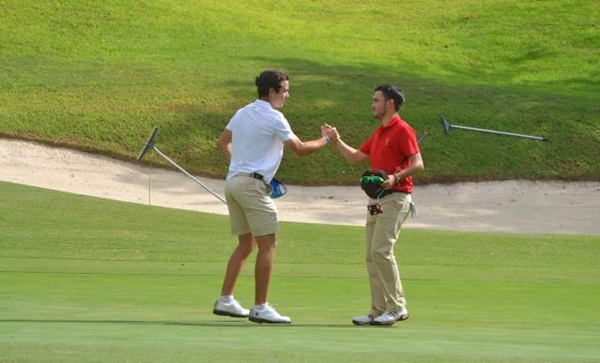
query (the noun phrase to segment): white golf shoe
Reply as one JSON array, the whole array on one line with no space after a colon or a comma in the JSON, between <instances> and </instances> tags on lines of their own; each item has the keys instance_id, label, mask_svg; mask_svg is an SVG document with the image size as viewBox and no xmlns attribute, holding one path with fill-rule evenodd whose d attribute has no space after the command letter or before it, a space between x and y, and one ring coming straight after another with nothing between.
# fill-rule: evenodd
<instances>
[{"instance_id":1,"label":"white golf shoe","mask_svg":"<svg viewBox=\"0 0 600 363\"><path fill-rule=\"evenodd\" d=\"M392 325L399 321L403 321L408 319L409 317L408 311L404 308L399 311L387 311L383 314L373 320L373 325Z\"/></svg>"},{"instance_id":2,"label":"white golf shoe","mask_svg":"<svg viewBox=\"0 0 600 363\"><path fill-rule=\"evenodd\" d=\"M267 304L267 306L264 310L259 310L254 307L250 310L249 320L253 322L259 323L282 324L291 324L291 318L289 317L280 315L277 311Z\"/></svg>"},{"instance_id":3,"label":"white golf shoe","mask_svg":"<svg viewBox=\"0 0 600 363\"><path fill-rule=\"evenodd\" d=\"M231 303L224 303L218 300L214 304L213 314L223 316L227 316L239 318L245 318L249 317L249 310L244 308L235 300Z\"/></svg>"},{"instance_id":4,"label":"white golf shoe","mask_svg":"<svg viewBox=\"0 0 600 363\"><path fill-rule=\"evenodd\" d=\"M371 314L366 314L368 315L364 315L355 317L352 318L352 323L355 325L369 325L373 324L374 318L375 317Z\"/></svg>"}]
</instances>

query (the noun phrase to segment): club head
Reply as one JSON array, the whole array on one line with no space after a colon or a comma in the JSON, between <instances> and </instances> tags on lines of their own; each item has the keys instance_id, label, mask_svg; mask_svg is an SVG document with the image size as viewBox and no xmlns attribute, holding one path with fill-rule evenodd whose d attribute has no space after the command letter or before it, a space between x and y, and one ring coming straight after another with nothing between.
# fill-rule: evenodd
<instances>
[{"instance_id":1,"label":"club head","mask_svg":"<svg viewBox=\"0 0 600 363\"><path fill-rule=\"evenodd\" d=\"M138 155L137 158L138 161L142 159L146 153L154 147L154 141L156 137L159 127L160 126L155 126L151 134L146 143Z\"/></svg>"},{"instance_id":2,"label":"club head","mask_svg":"<svg viewBox=\"0 0 600 363\"><path fill-rule=\"evenodd\" d=\"M442 125L446 134L449 134L450 132L451 125L449 123L444 116L443 118L442 116L441 123Z\"/></svg>"}]
</instances>

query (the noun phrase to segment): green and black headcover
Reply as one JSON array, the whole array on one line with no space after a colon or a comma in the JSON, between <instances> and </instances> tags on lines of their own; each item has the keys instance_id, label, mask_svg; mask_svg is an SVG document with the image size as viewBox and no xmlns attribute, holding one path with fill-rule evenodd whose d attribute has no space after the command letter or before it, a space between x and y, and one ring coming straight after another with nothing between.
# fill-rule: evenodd
<instances>
[{"instance_id":1,"label":"green and black headcover","mask_svg":"<svg viewBox=\"0 0 600 363\"><path fill-rule=\"evenodd\" d=\"M387 179L387 175L385 171L376 169L369 169L364 172L361 179L361 187L370 198L377 199L384 189L380 184Z\"/></svg>"}]
</instances>

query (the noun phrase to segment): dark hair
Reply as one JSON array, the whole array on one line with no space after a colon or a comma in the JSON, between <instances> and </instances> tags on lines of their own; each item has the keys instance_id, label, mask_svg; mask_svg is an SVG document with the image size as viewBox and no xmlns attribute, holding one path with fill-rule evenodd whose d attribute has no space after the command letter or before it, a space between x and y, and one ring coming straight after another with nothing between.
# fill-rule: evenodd
<instances>
[{"instance_id":1,"label":"dark hair","mask_svg":"<svg viewBox=\"0 0 600 363\"><path fill-rule=\"evenodd\" d=\"M263 71L255 80L255 84L257 87L258 97L268 96L271 88L274 88L277 93L281 87L281 82L289 79L288 75L283 72L279 70L272 69Z\"/></svg>"},{"instance_id":2,"label":"dark hair","mask_svg":"<svg viewBox=\"0 0 600 363\"><path fill-rule=\"evenodd\" d=\"M374 91L381 91L384 96L386 101L391 99L394 100L395 105L395 109L397 112L405 101L405 98L403 92L395 86L386 84L385 85L381 85L377 87Z\"/></svg>"}]
</instances>

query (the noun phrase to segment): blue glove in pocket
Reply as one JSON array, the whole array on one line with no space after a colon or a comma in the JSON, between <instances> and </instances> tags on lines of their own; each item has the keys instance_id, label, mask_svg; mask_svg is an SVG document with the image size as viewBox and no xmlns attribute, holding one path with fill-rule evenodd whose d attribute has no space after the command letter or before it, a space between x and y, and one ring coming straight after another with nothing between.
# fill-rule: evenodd
<instances>
[{"instance_id":1,"label":"blue glove in pocket","mask_svg":"<svg viewBox=\"0 0 600 363\"><path fill-rule=\"evenodd\" d=\"M287 190L284 184L277 180L277 179L273 178L270 183L270 185L273 189L271 193L271 198L274 199L278 198L286 194Z\"/></svg>"}]
</instances>

